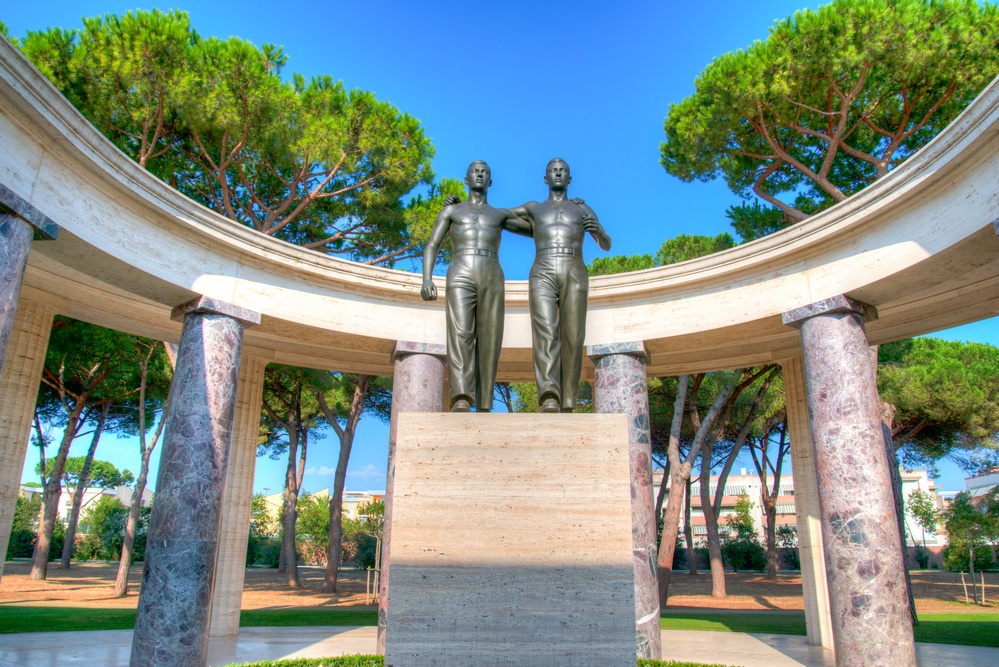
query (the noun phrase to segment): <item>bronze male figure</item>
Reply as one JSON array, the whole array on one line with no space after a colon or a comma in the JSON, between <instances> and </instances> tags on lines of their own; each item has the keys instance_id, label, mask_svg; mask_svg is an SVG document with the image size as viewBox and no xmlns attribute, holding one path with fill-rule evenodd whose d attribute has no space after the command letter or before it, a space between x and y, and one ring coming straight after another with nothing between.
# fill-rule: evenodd
<instances>
[{"instance_id":1,"label":"bronze male figure","mask_svg":"<svg viewBox=\"0 0 999 667\"><path fill-rule=\"evenodd\" d=\"M549 188L549 198L541 202L529 202L511 211L530 223L536 247L536 257L529 276L529 296L532 326L533 359L541 412L571 412L575 407L581 370L588 292L588 276L582 255L584 233L589 232L604 251L611 249L611 239L601 225L592 209L580 200L568 200L567 189L572 180L568 164L562 158L555 158L548 163L544 180Z\"/></svg>"},{"instance_id":2,"label":"bronze male figure","mask_svg":"<svg viewBox=\"0 0 999 667\"><path fill-rule=\"evenodd\" d=\"M498 260L498 252L503 228L526 236L530 234L530 225L506 209L494 208L487 203L487 192L492 183L490 169L484 161L474 161L468 168L465 179L469 192L469 201L446 205L437 218L423 257L423 281L421 295L424 300L436 300L437 291L432 279L432 270L445 235L449 233L453 251L446 277L446 313L448 376L450 388L449 404L452 412L468 412L474 402L477 412L489 412L492 406L493 390L503 335L504 315L504 274Z\"/></svg>"}]
</instances>

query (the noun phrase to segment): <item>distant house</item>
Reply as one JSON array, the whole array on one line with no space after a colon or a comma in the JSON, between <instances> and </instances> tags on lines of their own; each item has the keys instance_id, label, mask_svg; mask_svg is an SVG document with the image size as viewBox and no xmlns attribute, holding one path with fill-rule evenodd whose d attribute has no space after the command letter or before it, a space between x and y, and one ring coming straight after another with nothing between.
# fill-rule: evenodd
<instances>
[{"instance_id":1,"label":"distant house","mask_svg":"<svg viewBox=\"0 0 999 667\"><path fill-rule=\"evenodd\" d=\"M83 503L80 516L102 496L115 497L126 506L130 505L132 499L133 491L130 487L124 485L105 489L90 487L84 489ZM64 488L60 496L58 507L58 519L64 522L68 521L73 506L73 494ZM41 496L44 491L43 487L32 485L21 485L18 494L29 499L35 495ZM147 507L151 504L154 494L147 486L143 493L142 505Z\"/></svg>"},{"instance_id":2,"label":"distant house","mask_svg":"<svg viewBox=\"0 0 999 667\"><path fill-rule=\"evenodd\" d=\"M999 467L995 467L985 473L965 479L966 489L970 494L973 502L977 499L989 493L999 487Z\"/></svg>"},{"instance_id":3,"label":"distant house","mask_svg":"<svg viewBox=\"0 0 999 667\"><path fill-rule=\"evenodd\" d=\"M375 490L371 491L345 491L342 504L342 512L345 517L355 520L364 515L358 509L372 502L383 501L385 497L385 490ZM279 492L264 497L266 512L274 521L279 521L283 502L283 492ZM309 493L311 497L328 501L330 491L328 487L314 493Z\"/></svg>"},{"instance_id":4,"label":"distant house","mask_svg":"<svg viewBox=\"0 0 999 667\"><path fill-rule=\"evenodd\" d=\"M759 538L765 541L765 518L761 501L761 484L758 476L743 469L741 473L729 475L723 494L719 523L720 532L725 533L727 518L735 513L735 504L744 493L753 504L751 514ZM945 500L940 488L929 479L926 470L902 470L901 474L903 486L902 495L907 499L912 492L917 489L930 494L939 509L944 509ZM791 473L783 475L776 508L776 523L778 528L783 525L796 526L796 516L795 493ZM691 526L695 541L706 538L706 526L700 499L700 483L694 483L691 489ZM906 517L907 538L922 545L924 536L927 547L946 545L946 533L925 533L908 511ZM653 480L653 494L657 493L664 473L655 470ZM713 499L717 489L718 477L712 476L709 480L709 493ZM684 515L681 510L680 528L684 528L683 519ZM999 474L995 474L996 480L993 485L999 481Z\"/></svg>"}]
</instances>

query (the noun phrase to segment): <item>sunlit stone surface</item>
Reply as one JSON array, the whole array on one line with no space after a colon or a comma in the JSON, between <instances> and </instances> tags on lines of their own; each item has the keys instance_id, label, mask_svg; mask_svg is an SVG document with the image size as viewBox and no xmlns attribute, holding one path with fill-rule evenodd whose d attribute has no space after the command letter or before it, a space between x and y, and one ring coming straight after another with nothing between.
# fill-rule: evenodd
<instances>
[{"instance_id":1,"label":"sunlit stone surface","mask_svg":"<svg viewBox=\"0 0 999 667\"><path fill-rule=\"evenodd\" d=\"M395 476L391 580L385 665L399 667L442 665L512 666L539 665L633 667L635 663L635 616L627 426L624 414L399 414Z\"/></svg>"},{"instance_id":2,"label":"sunlit stone surface","mask_svg":"<svg viewBox=\"0 0 999 667\"><path fill-rule=\"evenodd\" d=\"M400 414L408 412L425 412L440 413L444 410L445 362L446 349L444 344L431 344L400 341L396 345L394 354L393 399L392 397L384 518L378 622L377 650L380 655L385 653L387 627L386 626L393 512L396 446Z\"/></svg>"}]
</instances>

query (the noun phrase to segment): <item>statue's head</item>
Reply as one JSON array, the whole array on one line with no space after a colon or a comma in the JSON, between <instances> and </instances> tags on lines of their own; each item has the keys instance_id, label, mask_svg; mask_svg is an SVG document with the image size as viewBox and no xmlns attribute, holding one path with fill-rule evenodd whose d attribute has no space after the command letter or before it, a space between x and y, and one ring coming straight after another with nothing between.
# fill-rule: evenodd
<instances>
[{"instance_id":1,"label":"statue's head","mask_svg":"<svg viewBox=\"0 0 999 667\"><path fill-rule=\"evenodd\" d=\"M555 189L565 189L571 182L571 178L569 165L561 157L557 157L550 160L546 168L546 174L544 180L549 187Z\"/></svg>"},{"instance_id":2,"label":"statue's head","mask_svg":"<svg viewBox=\"0 0 999 667\"><path fill-rule=\"evenodd\" d=\"M487 163L481 160L475 160L468 167L464 181L468 185L470 189L486 189L492 185L491 176L491 171Z\"/></svg>"}]
</instances>

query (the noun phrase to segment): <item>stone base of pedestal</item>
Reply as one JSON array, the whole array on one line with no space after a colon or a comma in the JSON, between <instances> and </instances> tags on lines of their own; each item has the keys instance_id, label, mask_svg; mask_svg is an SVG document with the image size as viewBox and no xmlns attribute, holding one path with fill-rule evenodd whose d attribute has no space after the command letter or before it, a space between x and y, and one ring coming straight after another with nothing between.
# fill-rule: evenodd
<instances>
[{"instance_id":1,"label":"stone base of pedestal","mask_svg":"<svg viewBox=\"0 0 999 667\"><path fill-rule=\"evenodd\" d=\"M479 666L564 665L635 665L635 628L627 422L624 415L422 414L400 414L397 442L393 514L391 578L388 595L386 667L413 667L466 664Z\"/></svg>"}]
</instances>

